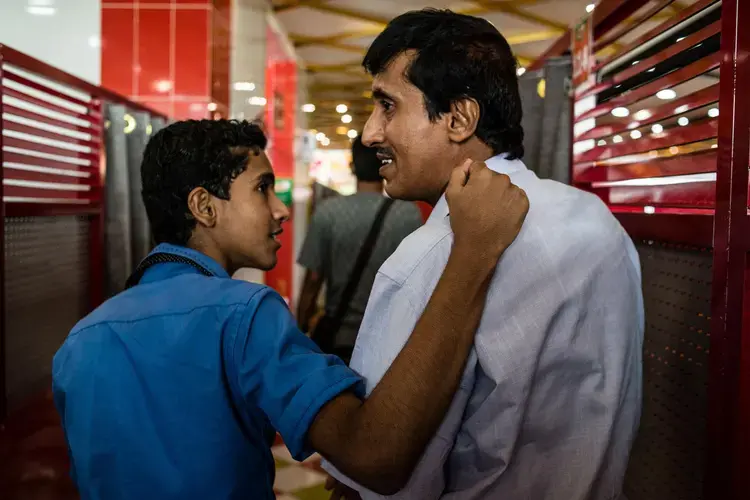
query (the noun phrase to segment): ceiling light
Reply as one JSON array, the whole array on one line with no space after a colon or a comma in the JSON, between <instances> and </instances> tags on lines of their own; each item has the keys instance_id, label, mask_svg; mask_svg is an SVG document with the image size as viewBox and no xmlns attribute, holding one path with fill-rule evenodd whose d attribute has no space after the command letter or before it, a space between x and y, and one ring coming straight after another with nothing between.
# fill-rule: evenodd
<instances>
[{"instance_id":1,"label":"ceiling light","mask_svg":"<svg viewBox=\"0 0 750 500\"><path fill-rule=\"evenodd\" d=\"M26 6L26 12L32 15L43 16L51 16L55 14L56 10L54 7L44 6Z\"/></svg>"},{"instance_id":2,"label":"ceiling light","mask_svg":"<svg viewBox=\"0 0 750 500\"><path fill-rule=\"evenodd\" d=\"M686 117L680 117L678 120L678 124L683 127L688 125L690 122L688 118Z\"/></svg>"},{"instance_id":3,"label":"ceiling light","mask_svg":"<svg viewBox=\"0 0 750 500\"><path fill-rule=\"evenodd\" d=\"M255 96L248 99L248 104L258 106L265 106L267 103L267 99L264 97L262 97Z\"/></svg>"},{"instance_id":4,"label":"ceiling light","mask_svg":"<svg viewBox=\"0 0 750 500\"><path fill-rule=\"evenodd\" d=\"M651 73L655 71L656 69L657 68L653 67L648 70L646 71L649 73Z\"/></svg>"},{"instance_id":5,"label":"ceiling light","mask_svg":"<svg viewBox=\"0 0 750 500\"><path fill-rule=\"evenodd\" d=\"M216 111L217 109L217 104L212 102L207 105L207 110L210 111Z\"/></svg>"},{"instance_id":6,"label":"ceiling light","mask_svg":"<svg viewBox=\"0 0 750 500\"><path fill-rule=\"evenodd\" d=\"M315 105L310 103L306 103L308 104L304 104L302 107L303 112L307 113L311 113L315 111L316 109Z\"/></svg>"},{"instance_id":7,"label":"ceiling light","mask_svg":"<svg viewBox=\"0 0 750 500\"><path fill-rule=\"evenodd\" d=\"M343 114L347 112L348 110L348 109L347 105L344 104L340 104L336 106L336 110L339 114Z\"/></svg>"},{"instance_id":8,"label":"ceiling light","mask_svg":"<svg viewBox=\"0 0 750 500\"><path fill-rule=\"evenodd\" d=\"M630 113L628 109L624 107L615 107L611 112L612 115L619 118L625 117L629 116Z\"/></svg>"},{"instance_id":9,"label":"ceiling light","mask_svg":"<svg viewBox=\"0 0 750 500\"><path fill-rule=\"evenodd\" d=\"M613 142L616 143L621 143L623 142L623 138L619 135L615 135L613 138Z\"/></svg>"},{"instance_id":10,"label":"ceiling light","mask_svg":"<svg viewBox=\"0 0 750 500\"><path fill-rule=\"evenodd\" d=\"M715 118L719 116L719 109L717 108L712 108L708 110L708 116L712 118Z\"/></svg>"},{"instance_id":11,"label":"ceiling light","mask_svg":"<svg viewBox=\"0 0 750 500\"><path fill-rule=\"evenodd\" d=\"M522 67L519 67L517 70L517 76L521 76L526 73L526 68Z\"/></svg>"},{"instance_id":12,"label":"ceiling light","mask_svg":"<svg viewBox=\"0 0 750 500\"><path fill-rule=\"evenodd\" d=\"M604 139L597 141L597 146L606 146L606 140L602 140Z\"/></svg>"},{"instance_id":13,"label":"ceiling light","mask_svg":"<svg viewBox=\"0 0 750 500\"><path fill-rule=\"evenodd\" d=\"M253 91L256 89L256 85L254 83L250 82L235 82L233 86L235 90L240 91Z\"/></svg>"},{"instance_id":14,"label":"ceiling light","mask_svg":"<svg viewBox=\"0 0 750 500\"><path fill-rule=\"evenodd\" d=\"M585 9L586 9L586 12L589 13L593 12L595 9L595 4L591 3L593 4L588 4Z\"/></svg>"},{"instance_id":15,"label":"ceiling light","mask_svg":"<svg viewBox=\"0 0 750 500\"><path fill-rule=\"evenodd\" d=\"M355 139L358 135L358 134L357 130L353 129L350 129L347 134L350 139Z\"/></svg>"},{"instance_id":16,"label":"ceiling light","mask_svg":"<svg viewBox=\"0 0 750 500\"><path fill-rule=\"evenodd\" d=\"M663 126L660 124L654 124L651 128L652 132L655 134L659 134L663 132Z\"/></svg>"},{"instance_id":17,"label":"ceiling light","mask_svg":"<svg viewBox=\"0 0 750 500\"><path fill-rule=\"evenodd\" d=\"M351 115L345 114L341 117L341 121L345 124L348 124L352 122L353 119Z\"/></svg>"},{"instance_id":18,"label":"ceiling light","mask_svg":"<svg viewBox=\"0 0 750 500\"><path fill-rule=\"evenodd\" d=\"M676 98L677 94L674 90L670 89L665 89L658 92L657 92L656 96L658 99L665 100L670 100Z\"/></svg>"},{"instance_id":19,"label":"ceiling light","mask_svg":"<svg viewBox=\"0 0 750 500\"><path fill-rule=\"evenodd\" d=\"M650 111L645 109L639 111L634 114L634 118L637 120L642 121L649 119L652 115Z\"/></svg>"},{"instance_id":20,"label":"ceiling light","mask_svg":"<svg viewBox=\"0 0 750 500\"><path fill-rule=\"evenodd\" d=\"M330 144L330 138L329 140L326 136L321 142L322 145L325 146L329 146Z\"/></svg>"},{"instance_id":21,"label":"ceiling light","mask_svg":"<svg viewBox=\"0 0 750 500\"><path fill-rule=\"evenodd\" d=\"M651 206L644 206L643 210L645 214L653 214L656 212L655 207Z\"/></svg>"},{"instance_id":22,"label":"ceiling light","mask_svg":"<svg viewBox=\"0 0 750 500\"><path fill-rule=\"evenodd\" d=\"M639 139L642 137L642 133L638 130L633 130L630 135L632 139Z\"/></svg>"},{"instance_id":23,"label":"ceiling light","mask_svg":"<svg viewBox=\"0 0 750 500\"><path fill-rule=\"evenodd\" d=\"M640 63L640 60L635 60L637 61L633 61L631 64L631 66L634 66Z\"/></svg>"},{"instance_id":24,"label":"ceiling light","mask_svg":"<svg viewBox=\"0 0 750 500\"><path fill-rule=\"evenodd\" d=\"M675 146L673 146L669 148L669 153L673 155L677 155L680 152L679 147Z\"/></svg>"},{"instance_id":25,"label":"ceiling light","mask_svg":"<svg viewBox=\"0 0 750 500\"><path fill-rule=\"evenodd\" d=\"M318 132L315 137L317 141L322 142L326 137L326 136L323 132Z\"/></svg>"},{"instance_id":26,"label":"ceiling light","mask_svg":"<svg viewBox=\"0 0 750 500\"><path fill-rule=\"evenodd\" d=\"M678 43L685 39L687 37L679 37L678 39L677 37L676 43Z\"/></svg>"},{"instance_id":27,"label":"ceiling light","mask_svg":"<svg viewBox=\"0 0 750 500\"><path fill-rule=\"evenodd\" d=\"M675 109L675 113L679 114L684 113L689 110L689 106L687 105L681 105Z\"/></svg>"},{"instance_id":28,"label":"ceiling light","mask_svg":"<svg viewBox=\"0 0 750 500\"><path fill-rule=\"evenodd\" d=\"M336 129L336 134L339 135L346 135L348 131L347 127L343 126L338 126Z\"/></svg>"}]
</instances>

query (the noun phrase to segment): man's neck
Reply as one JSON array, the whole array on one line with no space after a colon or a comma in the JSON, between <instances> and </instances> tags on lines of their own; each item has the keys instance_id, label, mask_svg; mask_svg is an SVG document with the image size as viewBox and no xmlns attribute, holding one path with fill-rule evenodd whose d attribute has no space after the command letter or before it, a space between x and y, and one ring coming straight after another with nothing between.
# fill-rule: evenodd
<instances>
[{"instance_id":1,"label":"man's neck","mask_svg":"<svg viewBox=\"0 0 750 500\"><path fill-rule=\"evenodd\" d=\"M455 167L461 166L466 159L471 159L475 161L480 161L485 162L496 156L488 146L481 142L478 143L467 144L459 153L454 156L454 161ZM447 188L452 172L449 172L442 190L430 199L422 200L434 208L441 199Z\"/></svg>"},{"instance_id":2,"label":"man's neck","mask_svg":"<svg viewBox=\"0 0 750 500\"><path fill-rule=\"evenodd\" d=\"M357 181L357 193L374 193L383 194L383 181L372 182L362 181Z\"/></svg>"}]
</instances>

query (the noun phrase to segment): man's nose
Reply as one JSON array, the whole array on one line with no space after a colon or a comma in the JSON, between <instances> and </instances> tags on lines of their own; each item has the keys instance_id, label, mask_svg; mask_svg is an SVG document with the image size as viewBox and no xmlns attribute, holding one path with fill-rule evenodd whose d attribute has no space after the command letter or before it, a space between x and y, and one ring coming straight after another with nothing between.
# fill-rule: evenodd
<instances>
[{"instance_id":1,"label":"man's nose","mask_svg":"<svg viewBox=\"0 0 750 500\"><path fill-rule=\"evenodd\" d=\"M367 147L374 147L377 145L382 143L384 139L383 128L375 112L373 112L368 119L363 130L362 137L362 143Z\"/></svg>"}]
</instances>

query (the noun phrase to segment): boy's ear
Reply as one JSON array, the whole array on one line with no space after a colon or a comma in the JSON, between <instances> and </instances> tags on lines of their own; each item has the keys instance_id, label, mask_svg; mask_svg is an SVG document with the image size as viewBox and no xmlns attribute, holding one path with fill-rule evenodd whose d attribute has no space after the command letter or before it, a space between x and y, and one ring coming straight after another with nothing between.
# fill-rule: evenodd
<instances>
[{"instance_id":1,"label":"boy's ear","mask_svg":"<svg viewBox=\"0 0 750 500\"><path fill-rule=\"evenodd\" d=\"M188 207L192 215L196 219L197 223L210 228L216 226L217 213L214 196L202 187L197 187L190 192L187 199Z\"/></svg>"}]
</instances>

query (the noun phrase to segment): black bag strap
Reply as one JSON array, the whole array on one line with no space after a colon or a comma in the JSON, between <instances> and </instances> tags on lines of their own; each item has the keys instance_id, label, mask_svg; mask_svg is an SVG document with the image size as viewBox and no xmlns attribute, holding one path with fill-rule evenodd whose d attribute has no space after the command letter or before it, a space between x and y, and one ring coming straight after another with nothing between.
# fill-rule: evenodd
<instances>
[{"instance_id":1,"label":"black bag strap","mask_svg":"<svg viewBox=\"0 0 750 500\"><path fill-rule=\"evenodd\" d=\"M160 252L151 254L142 261L127 280L125 286L126 290L138 284L147 270L155 265L165 263L180 263L192 266L202 274L206 276L215 276L212 272L192 259L171 253Z\"/></svg>"},{"instance_id":2,"label":"black bag strap","mask_svg":"<svg viewBox=\"0 0 750 500\"><path fill-rule=\"evenodd\" d=\"M369 232L360 251L356 262L335 312L334 318L338 323L342 320L348 309L361 279L362 274L369 260L387 214L394 201L393 199L386 198L382 203Z\"/></svg>"}]
</instances>

